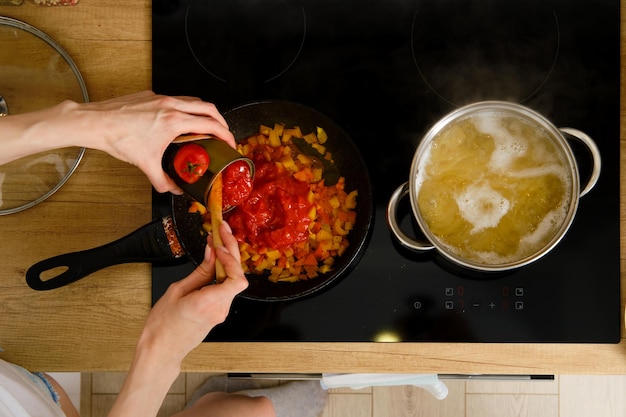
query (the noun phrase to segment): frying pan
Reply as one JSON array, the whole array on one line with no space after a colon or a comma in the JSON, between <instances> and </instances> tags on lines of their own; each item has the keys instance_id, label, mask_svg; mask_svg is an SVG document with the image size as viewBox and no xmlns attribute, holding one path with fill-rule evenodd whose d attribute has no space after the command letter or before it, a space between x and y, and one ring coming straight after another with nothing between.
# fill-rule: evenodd
<instances>
[{"instance_id":1,"label":"frying pan","mask_svg":"<svg viewBox=\"0 0 626 417\"><path fill-rule=\"evenodd\" d=\"M355 266L364 251L372 220L373 202L368 173L360 152L348 135L328 117L304 105L283 101L262 101L243 105L225 113L225 117L236 139L240 140L257 132L260 124L272 126L276 123L284 123L287 127L300 126L303 133L315 132L318 125L326 131L329 138L325 145L333 155L334 165L345 178L346 191L358 190L356 223L348 236L349 246L343 255L336 260L333 270L310 280L304 280L293 283L273 283L268 281L266 276L248 273L249 287L240 295L245 298L262 301L280 301L296 299L317 293L342 277ZM26 273L26 283L35 290L48 290L61 287L83 278L94 272L109 266L131 262L168 262L185 256L197 265L202 261L206 239L202 231L202 219L199 214L187 212L192 197L170 195L170 215L156 220L113 242L88 250L59 255L36 263ZM62 269L61 273L47 279L41 278Z\"/></svg>"}]
</instances>

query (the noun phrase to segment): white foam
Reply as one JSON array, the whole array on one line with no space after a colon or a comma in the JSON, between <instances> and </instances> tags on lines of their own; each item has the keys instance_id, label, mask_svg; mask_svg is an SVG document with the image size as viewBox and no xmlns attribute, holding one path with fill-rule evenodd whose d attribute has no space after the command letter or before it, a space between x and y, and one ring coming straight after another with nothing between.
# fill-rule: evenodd
<instances>
[{"instance_id":1,"label":"white foam","mask_svg":"<svg viewBox=\"0 0 626 417\"><path fill-rule=\"evenodd\" d=\"M474 183L466 187L464 191L459 194L455 197L461 216L473 226L472 233L478 232L486 228L495 227L499 224L501 218L507 214L510 208L510 204L509 200L485 183L480 184Z\"/></svg>"},{"instance_id":2,"label":"white foam","mask_svg":"<svg viewBox=\"0 0 626 417\"><path fill-rule=\"evenodd\" d=\"M562 166L555 164L546 165L537 167L514 171L508 172L508 176L512 178L532 178L545 177L551 175L556 176L564 184L566 192L567 199L569 199L569 192L567 192L571 187L570 180Z\"/></svg>"},{"instance_id":3,"label":"white foam","mask_svg":"<svg viewBox=\"0 0 626 417\"><path fill-rule=\"evenodd\" d=\"M535 130L522 121L518 123L506 114L491 112L473 115L469 120L463 120L463 129L467 128L466 122L473 123L475 129L482 135L488 135L493 142L494 149L487 164L482 161L480 166L471 166L472 160L483 161L482 154L472 153L460 155L465 158L462 162L473 169L473 177L464 176L461 169L457 168L452 179L446 184L457 190L453 196L459 210L446 210L456 216L461 216L470 226L454 230L460 234L447 242L443 237L440 243L459 256L492 265L504 264L518 261L541 249L543 245L548 244L566 219L569 210L568 203L571 199L571 178L559 152L541 129ZM490 181L501 185L505 181L515 184L518 179L539 179L530 181L539 185L552 186L550 182L541 177L556 176L563 184L563 190L553 191L564 194L558 207L554 208L546 207L541 213L547 213L534 230L518 240L516 247L502 247L496 236L491 248L479 251L472 249L471 241L481 232L494 234L489 229L498 227L507 214L516 216L520 213L513 213L518 198L528 198L524 196L516 196L516 188L511 186L504 191L492 187ZM449 175L445 172L439 176L437 161L430 161L436 157L430 152L438 138L423 152L416 178L418 193L424 182L429 181L431 175L434 181L449 180L441 175ZM434 196L428 204L446 201ZM443 143L449 145L450 141Z\"/></svg>"},{"instance_id":4,"label":"white foam","mask_svg":"<svg viewBox=\"0 0 626 417\"><path fill-rule=\"evenodd\" d=\"M508 263L516 260L517 255L506 257L500 255L494 252L485 252L477 251L473 253L480 261L486 264L496 265L500 265Z\"/></svg>"},{"instance_id":5,"label":"white foam","mask_svg":"<svg viewBox=\"0 0 626 417\"><path fill-rule=\"evenodd\" d=\"M521 239L520 246L524 246L535 247L540 242L546 238L549 234L553 234L557 226L563 223L563 221L566 216L565 209L561 207L547 213L538 226L535 231L525 236Z\"/></svg>"},{"instance_id":6,"label":"white foam","mask_svg":"<svg viewBox=\"0 0 626 417\"><path fill-rule=\"evenodd\" d=\"M508 128L503 124L503 119L496 114L478 114L473 119L476 129L480 132L491 136L494 141L495 148L492 154L489 164L490 168L503 170L508 168L512 164L513 160L523 155L527 152L528 146L527 140L510 132Z\"/></svg>"},{"instance_id":7,"label":"white foam","mask_svg":"<svg viewBox=\"0 0 626 417\"><path fill-rule=\"evenodd\" d=\"M506 256L503 256L495 252L483 251L471 251L471 258L486 264L495 265L502 265L508 263L519 261L529 255L529 249L534 252L540 248L536 247L543 241L549 242L551 235L555 235L558 227L562 222L566 215L565 207L561 207L550 212L544 217L534 232L528 234L521 239L517 251ZM459 252L458 249L444 243L447 248L461 256L468 256Z\"/></svg>"}]
</instances>

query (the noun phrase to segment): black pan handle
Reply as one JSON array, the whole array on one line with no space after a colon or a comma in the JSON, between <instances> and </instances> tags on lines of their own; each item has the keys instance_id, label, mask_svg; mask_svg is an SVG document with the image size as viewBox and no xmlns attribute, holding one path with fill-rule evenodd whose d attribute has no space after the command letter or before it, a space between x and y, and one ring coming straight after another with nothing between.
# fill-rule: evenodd
<instances>
[{"instance_id":1,"label":"black pan handle","mask_svg":"<svg viewBox=\"0 0 626 417\"><path fill-rule=\"evenodd\" d=\"M59 255L39 262L29 268L26 274L26 283L35 290L48 290L62 287L85 277L94 272L112 265L133 262L154 262L170 260L175 258L170 247L164 227L164 220L156 220L113 242L92 249ZM63 272L53 277L43 280L41 275L56 268L66 268Z\"/></svg>"}]
</instances>

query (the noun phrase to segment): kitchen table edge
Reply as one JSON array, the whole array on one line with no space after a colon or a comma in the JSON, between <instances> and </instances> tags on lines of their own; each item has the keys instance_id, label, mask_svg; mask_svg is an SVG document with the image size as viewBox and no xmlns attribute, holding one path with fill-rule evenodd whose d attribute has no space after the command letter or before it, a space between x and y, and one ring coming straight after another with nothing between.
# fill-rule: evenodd
<instances>
[{"instance_id":1,"label":"kitchen table edge","mask_svg":"<svg viewBox=\"0 0 626 417\"><path fill-rule=\"evenodd\" d=\"M623 338L619 344L553 344L531 343L527 344L479 343L374 343L360 342L356 343L278 342L269 343L243 342L228 342L204 343L193 351L183 363L183 370L190 372L237 372L340 373L432 373L440 374L461 373L515 374L626 374L626 342Z\"/></svg>"}]
</instances>

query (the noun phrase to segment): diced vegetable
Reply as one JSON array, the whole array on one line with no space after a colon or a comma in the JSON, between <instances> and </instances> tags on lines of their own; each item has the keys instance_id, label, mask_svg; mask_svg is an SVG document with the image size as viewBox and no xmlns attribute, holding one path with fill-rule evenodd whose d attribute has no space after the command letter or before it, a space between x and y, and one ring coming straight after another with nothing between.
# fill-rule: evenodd
<instances>
[{"instance_id":1,"label":"diced vegetable","mask_svg":"<svg viewBox=\"0 0 626 417\"><path fill-rule=\"evenodd\" d=\"M299 127L286 128L280 124L275 124L273 128L261 125L258 133L245 139L238 144L238 151L253 160L255 155L274 162L277 170L286 170L297 180L309 184L306 199L311 206L308 215L311 221L308 226L308 239L283 247L268 247L253 243L253 239L240 239L241 262L245 273L268 273L270 282L293 282L310 279L332 271L336 258L343 255L349 245L348 238L356 219L357 190L345 192L345 178L341 177L334 185L326 186L323 176L324 170L320 160L300 152L293 142L293 138L303 139L321 154L323 158L332 163L332 157L323 143L332 140L320 126L316 131L303 135ZM211 230L207 223L211 219L205 214L205 230ZM189 209L202 213L200 208L194 206Z\"/></svg>"}]
</instances>

